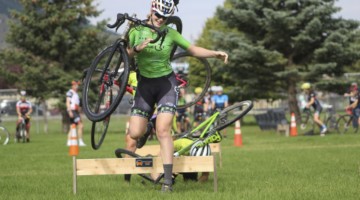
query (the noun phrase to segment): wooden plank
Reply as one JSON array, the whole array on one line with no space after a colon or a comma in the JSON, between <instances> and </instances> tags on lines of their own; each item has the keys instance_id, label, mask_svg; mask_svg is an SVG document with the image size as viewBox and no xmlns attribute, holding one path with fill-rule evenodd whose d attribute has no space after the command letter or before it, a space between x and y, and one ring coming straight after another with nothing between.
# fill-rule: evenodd
<instances>
[{"instance_id":1,"label":"wooden plank","mask_svg":"<svg viewBox=\"0 0 360 200\"><path fill-rule=\"evenodd\" d=\"M217 153L221 152L221 150L220 143L211 143L209 144L210 146L212 154L213 153Z\"/></svg>"},{"instance_id":2,"label":"wooden plank","mask_svg":"<svg viewBox=\"0 0 360 200\"><path fill-rule=\"evenodd\" d=\"M160 157L153 157L153 167L136 167L135 163L137 159L133 158L119 158L97 159L77 159L76 167L77 165L76 174L79 175L99 175L122 174L130 174L153 173L163 173L163 165ZM183 156L179 157L174 157L173 164L173 173L190 172L214 172L215 168L214 163L214 156L203 156L199 157L189 156Z\"/></svg>"},{"instance_id":3,"label":"wooden plank","mask_svg":"<svg viewBox=\"0 0 360 200\"><path fill-rule=\"evenodd\" d=\"M160 151L160 145L146 145L141 148L142 149L137 149L136 152L139 155L145 156L150 154L151 155L158 155ZM210 143L211 152L214 153L219 153L221 150L220 143Z\"/></svg>"}]
</instances>

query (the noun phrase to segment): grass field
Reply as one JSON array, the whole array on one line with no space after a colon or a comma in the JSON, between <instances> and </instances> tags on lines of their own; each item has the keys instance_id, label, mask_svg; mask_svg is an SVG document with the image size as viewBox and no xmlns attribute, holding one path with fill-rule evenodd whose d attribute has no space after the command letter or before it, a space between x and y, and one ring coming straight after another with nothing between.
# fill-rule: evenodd
<instances>
[{"instance_id":1,"label":"grass field","mask_svg":"<svg viewBox=\"0 0 360 200\"><path fill-rule=\"evenodd\" d=\"M49 134L41 133L37 134L35 130L37 125L33 122L33 131L31 142L26 144L15 144L12 139L9 145L0 146L0 199L162 199L284 199L359 199L360 193L360 134L339 135L334 133L324 137L316 136L301 136L288 138L271 131L263 132L253 123L253 117L249 116L242 127L243 147L239 148L233 146L233 128L228 128L228 137L222 141L223 168L218 168L218 177L219 191L214 194L212 174L209 182L202 184L194 182L184 182L179 176L174 187L174 192L170 194L163 194L159 192L160 186L154 186L149 183L143 185L139 177L134 176L130 185L125 183L122 176L82 176L78 178L78 195L72 195L72 159L68 154L68 149L66 145L66 135L60 133L60 121L50 121ZM109 132L100 150L94 152L90 145L90 124L86 122L85 141L89 146L80 148L80 154L77 158L115 158L114 149L124 146L124 133L125 119L112 119ZM4 125L13 133L14 122L5 122Z\"/></svg>"}]
</instances>

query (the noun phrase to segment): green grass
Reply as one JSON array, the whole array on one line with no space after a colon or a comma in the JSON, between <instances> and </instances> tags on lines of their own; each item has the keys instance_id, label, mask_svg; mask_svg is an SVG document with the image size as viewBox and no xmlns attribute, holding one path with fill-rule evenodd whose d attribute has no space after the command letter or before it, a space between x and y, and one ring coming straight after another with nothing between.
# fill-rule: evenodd
<instances>
[{"instance_id":1,"label":"green grass","mask_svg":"<svg viewBox=\"0 0 360 200\"><path fill-rule=\"evenodd\" d=\"M84 176L78 177L78 195L72 195L72 159L68 154L68 149L65 145L66 141L66 135L60 133L61 127L59 121L50 121L49 134L36 133L36 123L33 122L31 143L25 144L16 144L12 141L6 146L0 146L0 199L182 199L324 199L359 199L360 193L360 163L359 159L360 151L360 135L354 134L344 135L330 134L325 137L313 136L283 137L272 131L264 132L260 131L258 127L252 123L242 126L243 147L233 147L233 129L228 127L228 137L222 141L223 168L218 168L218 193L213 193L213 175L210 176L210 181L203 184L192 182L183 182L182 178L178 177L172 194L163 194L159 192L160 186L154 186L149 183L143 185L138 176L133 176L130 186L123 181L123 176ZM114 149L124 146L124 132L125 122L124 118L113 118L111 124L109 133L106 138L102 147L97 151L91 149L90 142L90 124L86 121L85 141L89 146L80 148L80 154L77 158L115 158ZM3 124L11 130L15 128L14 122L7 122ZM251 116L246 122L253 121Z\"/></svg>"}]
</instances>

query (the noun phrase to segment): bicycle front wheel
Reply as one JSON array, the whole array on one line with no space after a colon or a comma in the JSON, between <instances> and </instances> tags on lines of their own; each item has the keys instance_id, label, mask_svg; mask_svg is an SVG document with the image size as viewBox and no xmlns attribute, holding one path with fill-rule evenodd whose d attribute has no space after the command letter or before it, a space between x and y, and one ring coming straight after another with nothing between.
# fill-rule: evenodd
<instances>
[{"instance_id":1,"label":"bicycle front wheel","mask_svg":"<svg viewBox=\"0 0 360 200\"><path fill-rule=\"evenodd\" d=\"M211 70L210 65L206 59L202 58L193 57L193 56L186 52L175 54L171 62L172 68L174 69L178 83L178 87L183 91L179 91L185 94L186 103L182 105L177 105L177 109L182 109L187 108L193 105L197 102L203 99L204 96L208 90L211 80ZM193 95L196 87L202 88L202 92L198 95Z\"/></svg>"},{"instance_id":2,"label":"bicycle front wheel","mask_svg":"<svg viewBox=\"0 0 360 200\"><path fill-rule=\"evenodd\" d=\"M351 115L346 114L346 115L339 116L341 117L337 120L336 124L336 128L339 134L353 133L357 132L358 127L357 126L357 121L356 123L352 120L354 120L354 117Z\"/></svg>"},{"instance_id":3,"label":"bicycle front wheel","mask_svg":"<svg viewBox=\"0 0 360 200\"><path fill-rule=\"evenodd\" d=\"M129 61L127 52L125 48L122 44L118 44L108 47L99 54L94 60L86 73L83 90L83 110L86 115L91 121L96 122L103 120L115 110L119 104L125 92L129 74ZM114 97L112 102L104 109L99 109L107 103L106 94L111 90Z\"/></svg>"},{"instance_id":4,"label":"bicycle front wheel","mask_svg":"<svg viewBox=\"0 0 360 200\"><path fill-rule=\"evenodd\" d=\"M0 144L6 145L6 143L7 145L10 139L10 135L6 128L4 127L0 127Z\"/></svg>"},{"instance_id":5,"label":"bicycle front wheel","mask_svg":"<svg viewBox=\"0 0 360 200\"><path fill-rule=\"evenodd\" d=\"M248 101L245 101L239 102L227 107L223 110L221 111L219 115L219 119L217 121L215 129L218 131L219 131L225 128L231 124L238 120L244 116L252 109L253 105L252 101L246 100Z\"/></svg>"},{"instance_id":6,"label":"bicycle front wheel","mask_svg":"<svg viewBox=\"0 0 360 200\"><path fill-rule=\"evenodd\" d=\"M25 124L21 124L19 130L22 142L25 143L26 142L26 138L27 134L26 131Z\"/></svg>"}]
</instances>

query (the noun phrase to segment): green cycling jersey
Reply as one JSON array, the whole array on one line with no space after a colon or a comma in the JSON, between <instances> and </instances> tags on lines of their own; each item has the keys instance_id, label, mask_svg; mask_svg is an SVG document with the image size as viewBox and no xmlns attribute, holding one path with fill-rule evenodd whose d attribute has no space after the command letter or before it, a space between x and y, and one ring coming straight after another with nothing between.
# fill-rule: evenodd
<instances>
[{"instance_id":1,"label":"green cycling jersey","mask_svg":"<svg viewBox=\"0 0 360 200\"><path fill-rule=\"evenodd\" d=\"M138 66L140 74L141 75L148 78L156 78L168 75L172 72L172 68L170 62L170 54L175 44L186 50L190 47L190 42L183 38L182 35L175 30L165 25L160 28L162 30L166 28L168 29L168 32L161 47L160 48L161 39L155 43L150 43L139 53L135 54L135 60ZM156 39L156 33L149 28L141 26L137 26L132 28L129 33L129 41L130 47L132 47L140 44L144 41L149 38Z\"/></svg>"}]
</instances>

